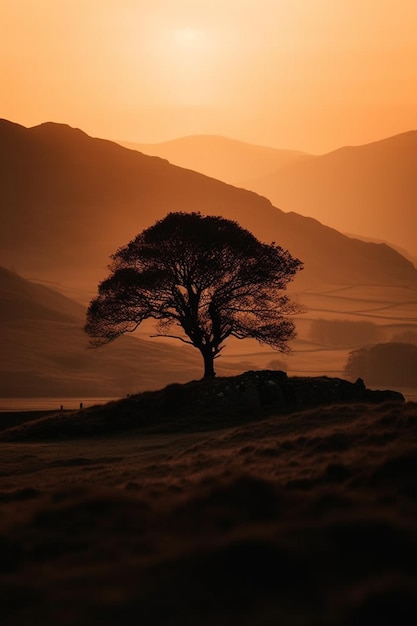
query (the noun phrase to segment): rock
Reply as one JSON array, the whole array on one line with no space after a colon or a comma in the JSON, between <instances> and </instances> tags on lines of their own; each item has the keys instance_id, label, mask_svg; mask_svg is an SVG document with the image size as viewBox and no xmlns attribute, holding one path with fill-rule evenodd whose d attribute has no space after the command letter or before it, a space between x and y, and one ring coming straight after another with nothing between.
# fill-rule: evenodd
<instances>
[{"instance_id":1,"label":"rock","mask_svg":"<svg viewBox=\"0 0 417 626\"><path fill-rule=\"evenodd\" d=\"M368 389L360 378L354 383L343 379L324 376L316 377L288 377L286 372L263 370L261 371L249 371L233 378L218 378L208 381L203 380L195 383L196 387L189 389L189 393L181 394L183 402L182 410L186 412L198 409L205 414L217 414L251 416L280 412L312 406L335 403L358 402L385 402L390 401L405 402L403 395L394 391L373 391ZM184 385L183 390L187 389L188 385Z\"/></svg>"}]
</instances>

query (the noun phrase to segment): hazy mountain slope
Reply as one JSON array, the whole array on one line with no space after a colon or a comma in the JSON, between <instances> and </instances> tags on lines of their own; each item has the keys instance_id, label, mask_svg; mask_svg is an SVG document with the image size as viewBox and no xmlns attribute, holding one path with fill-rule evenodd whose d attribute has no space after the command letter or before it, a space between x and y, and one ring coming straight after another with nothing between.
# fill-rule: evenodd
<instances>
[{"instance_id":1,"label":"hazy mountain slope","mask_svg":"<svg viewBox=\"0 0 417 626\"><path fill-rule=\"evenodd\" d=\"M200 172L206 175L234 185L239 185L242 180L264 176L289 163L306 156L303 152L288 150L282 150L250 144L220 136L210 135L197 135L184 137L157 144L141 144L123 141L119 141L120 145L151 155L164 158L178 166Z\"/></svg>"},{"instance_id":2,"label":"hazy mountain slope","mask_svg":"<svg viewBox=\"0 0 417 626\"><path fill-rule=\"evenodd\" d=\"M272 202L289 211L296 211L302 215L314 217L342 232L355 232L359 235L385 240L402 247L417 257L417 246L415 234L416 224L417 178L417 131L411 131L369 144L355 147L346 147L322 156L310 157L291 163L264 177L248 179L243 185L268 197Z\"/></svg>"},{"instance_id":3,"label":"hazy mountain slope","mask_svg":"<svg viewBox=\"0 0 417 626\"><path fill-rule=\"evenodd\" d=\"M59 293L44 286L29 281L4 267L0 267L0 319L4 322L16 322L24 320L41 320L62 321L84 323L85 315L84 307Z\"/></svg>"},{"instance_id":4,"label":"hazy mountain slope","mask_svg":"<svg viewBox=\"0 0 417 626\"><path fill-rule=\"evenodd\" d=\"M155 389L175 381L182 382L201 377L202 368L198 354L190 348L173 346L160 340L146 341L130 337L123 337L115 343L98 350L87 350L88 339L83 330L85 319L85 308L52 290L25 280L4 268L0 268L0 342L2 357L0 363L0 396L80 396L119 396L142 389Z\"/></svg>"},{"instance_id":5,"label":"hazy mountain slope","mask_svg":"<svg viewBox=\"0 0 417 626\"><path fill-rule=\"evenodd\" d=\"M273 207L268 200L246 190L238 189L197 173L174 166L159 158L146 156L108 141L91 138L81 131L63 125L48 123L29 129L4 121L0 125L0 189L2 224L0 235L0 263L14 267L20 274L59 281L64 288L84 285L90 296L95 289L96 282L105 276L108 256L148 225L172 210L197 210L209 214L219 214L237 220L262 240L274 240L305 262L305 270L297 277L294 288L299 291L323 285L368 284L416 284L417 273L413 265L387 246L350 239L315 221L294 213L288 214Z\"/></svg>"}]
</instances>

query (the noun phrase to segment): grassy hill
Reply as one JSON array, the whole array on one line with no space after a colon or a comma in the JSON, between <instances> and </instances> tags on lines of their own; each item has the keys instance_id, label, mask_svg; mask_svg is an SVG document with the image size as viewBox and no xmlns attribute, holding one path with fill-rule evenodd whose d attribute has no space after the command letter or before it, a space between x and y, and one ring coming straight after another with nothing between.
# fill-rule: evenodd
<instances>
[{"instance_id":1,"label":"grassy hill","mask_svg":"<svg viewBox=\"0 0 417 626\"><path fill-rule=\"evenodd\" d=\"M202 396L193 413L182 417L182 386L166 389L165 408L172 417L160 415L163 428L149 411L141 413L130 400L96 408L97 422L87 416L56 416L56 422L74 419L79 424L123 426L127 415L139 422L144 414L152 428L103 436L92 430L83 438L59 438L48 441L8 441L4 430L0 460L0 535L1 539L0 598L3 622L11 626L53 624L102 626L148 624L227 626L331 624L335 626L384 625L414 623L417 617L416 445L417 441L416 404L350 402L303 407L291 413L262 416L235 413L233 421L219 404L212 423L200 424L209 405ZM186 388L194 395L195 384Z\"/></svg>"}]
</instances>

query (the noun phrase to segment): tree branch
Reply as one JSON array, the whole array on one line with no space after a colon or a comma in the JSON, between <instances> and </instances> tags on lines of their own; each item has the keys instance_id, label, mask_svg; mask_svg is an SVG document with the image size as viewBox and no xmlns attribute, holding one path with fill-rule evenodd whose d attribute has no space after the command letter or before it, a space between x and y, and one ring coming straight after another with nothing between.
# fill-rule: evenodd
<instances>
[{"instance_id":1,"label":"tree branch","mask_svg":"<svg viewBox=\"0 0 417 626\"><path fill-rule=\"evenodd\" d=\"M194 346L194 344L190 341L186 340L183 338L179 336L163 334L157 334L149 336L152 338L156 338L163 337L177 339L181 341L186 344Z\"/></svg>"}]
</instances>

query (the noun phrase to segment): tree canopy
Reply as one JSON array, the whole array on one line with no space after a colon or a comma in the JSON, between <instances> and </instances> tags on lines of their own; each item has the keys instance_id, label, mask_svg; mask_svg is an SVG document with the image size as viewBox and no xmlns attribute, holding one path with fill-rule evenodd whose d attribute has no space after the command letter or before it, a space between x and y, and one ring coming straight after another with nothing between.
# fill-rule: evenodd
<instances>
[{"instance_id":1,"label":"tree canopy","mask_svg":"<svg viewBox=\"0 0 417 626\"><path fill-rule=\"evenodd\" d=\"M359 377L365 380L367 384L374 385L385 385L390 386L394 385L408 387L415 387L417 376L417 346L411 344L396 342L389 342L362 347L350 352L348 358L344 371L344 374L351 380L355 380Z\"/></svg>"},{"instance_id":2,"label":"tree canopy","mask_svg":"<svg viewBox=\"0 0 417 626\"><path fill-rule=\"evenodd\" d=\"M196 347L204 358L204 377L214 376L214 359L218 357L228 336L240 339L252 338L282 352L288 351L288 341L295 336L295 324L287 317L299 310L284 292L288 283L302 267L302 263L275 243L263 244L236 222L220 217L178 212L169 214L136 236L131 242L117 250L112 259L110 276L99 285L98 295L89 306L85 330L89 334L93 347L105 344L125 333L135 331L144 319L152 318L156 321L156 336L172 337Z\"/></svg>"}]
</instances>

